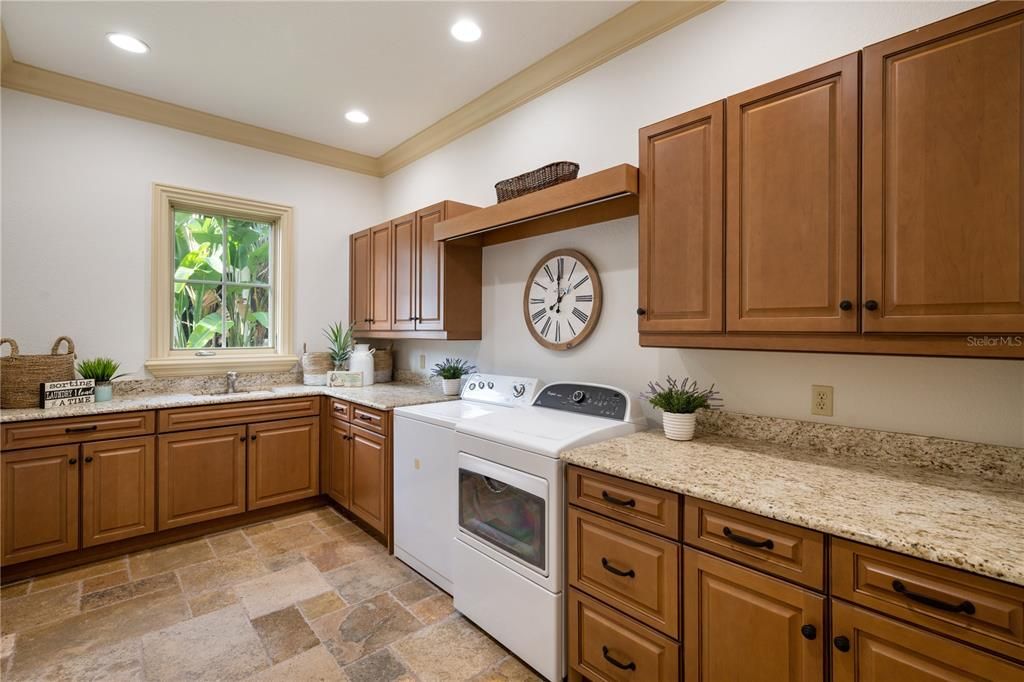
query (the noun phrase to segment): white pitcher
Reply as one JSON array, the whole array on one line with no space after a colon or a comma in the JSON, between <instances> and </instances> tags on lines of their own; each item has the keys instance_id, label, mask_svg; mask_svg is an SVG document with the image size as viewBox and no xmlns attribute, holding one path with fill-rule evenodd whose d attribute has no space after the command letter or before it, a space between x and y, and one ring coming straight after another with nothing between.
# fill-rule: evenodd
<instances>
[{"instance_id":1,"label":"white pitcher","mask_svg":"<svg viewBox=\"0 0 1024 682\"><path fill-rule=\"evenodd\" d=\"M374 365L373 354L375 349L371 349L369 344L355 344L354 349L349 359L349 370L362 372L363 378L362 386L368 386L374 384Z\"/></svg>"}]
</instances>

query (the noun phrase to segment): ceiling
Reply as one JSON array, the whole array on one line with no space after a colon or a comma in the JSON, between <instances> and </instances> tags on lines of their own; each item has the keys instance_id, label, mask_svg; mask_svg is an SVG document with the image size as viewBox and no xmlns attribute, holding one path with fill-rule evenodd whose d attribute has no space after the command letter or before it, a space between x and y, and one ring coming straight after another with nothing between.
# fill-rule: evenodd
<instances>
[{"instance_id":1,"label":"ceiling","mask_svg":"<svg viewBox=\"0 0 1024 682\"><path fill-rule=\"evenodd\" d=\"M371 156L380 155L629 6L628 2L45 2L4 1L3 26L16 61ZM137 56L114 48L104 38L109 32L126 32L148 43L151 52ZM484 35L477 43L457 43L448 32L452 23L465 16L479 23ZM363 109L372 119L364 126L346 122L343 114L352 108Z\"/></svg>"}]
</instances>

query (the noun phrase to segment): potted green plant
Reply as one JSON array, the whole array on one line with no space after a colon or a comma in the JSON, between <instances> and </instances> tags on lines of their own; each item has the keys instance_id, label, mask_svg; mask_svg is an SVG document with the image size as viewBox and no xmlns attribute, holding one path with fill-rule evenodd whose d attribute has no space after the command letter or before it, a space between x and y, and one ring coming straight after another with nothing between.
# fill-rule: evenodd
<instances>
[{"instance_id":1,"label":"potted green plant","mask_svg":"<svg viewBox=\"0 0 1024 682\"><path fill-rule=\"evenodd\" d=\"M330 325L322 331L324 335L329 341L329 351L334 368L336 371L344 369L344 365L349 359L352 353L353 344L352 334L355 325L354 321L347 329L343 328L341 321Z\"/></svg>"},{"instance_id":2,"label":"potted green plant","mask_svg":"<svg viewBox=\"0 0 1024 682\"><path fill-rule=\"evenodd\" d=\"M443 362L435 364L431 373L431 377L440 377L442 380L442 387L445 395L458 395L460 391L462 377L476 371L476 367L467 361L460 358L446 358Z\"/></svg>"},{"instance_id":3,"label":"potted green plant","mask_svg":"<svg viewBox=\"0 0 1024 682\"><path fill-rule=\"evenodd\" d=\"M93 379L95 383L95 402L103 402L112 400L112 380L124 375L118 373L119 363L110 358L99 357L93 359L83 360L78 364L76 369L83 379Z\"/></svg>"},{"instance_id":4,"label":"potted green plant","mask_svg":"<svg viewBox=\"0 0 1024 682\"><path fill-rule=\"evenodd\" d=\"M683 441L692 440L695 428L695 412L702 408L715 408L720 401L719 396L713 385L706 389L700 389L697 382L685 378L680 382L667 375L666 382L667 386L657 382L649 382L648 392L641 394L641 398L645 399L654 407L663 411L663 425L666 438Z\"/></svg>"}]
</instances>

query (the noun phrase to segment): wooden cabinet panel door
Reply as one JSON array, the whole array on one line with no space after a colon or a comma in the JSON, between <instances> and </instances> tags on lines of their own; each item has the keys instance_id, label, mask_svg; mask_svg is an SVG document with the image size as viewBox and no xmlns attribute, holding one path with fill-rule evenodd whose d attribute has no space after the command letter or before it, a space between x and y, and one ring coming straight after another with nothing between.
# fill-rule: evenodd
<instances>
[{"instance_id":1,"label":"wooden cabinet panel door","mask_svg":"<svg viewBox=\"0 0 1024 682\"><path fill-rule=\"evenodd\" d=\"M81 450L82 500L82 545L88 547L153 532L156 528L155 507L156 489L154 436L85 443Z\"/></svg>"},{"instance_id":2,"label":"wooden cabinet panel door","mask_svg":"<svg viewBox=\"0 0 1024 682\"><path fill-rule=\"evenodd\" d=\"M684 548L684 627L684 662L687 681L716 682L723 680L741 680L748 682L812 681L824 679L827 632L825 622L825 598L804 589L690 548Z\"/></svg>"},{"instance_id":3,"label":"wooden cabinet panel door","mask_svg":"<svg viewBox=\"0 0 1024 682\"><path fill-rule=\"evenodd\" d=\"M1024 679L1024 667L981 651L951 639L936 635L833 599L832 604L832 678L833 682L958 682L985 680L1007 681Z\"/></svg>"},{"instance_id":4,"label":"wooden cabinet panel door","mask_svg":"<svg viewBox=\"0 0 1024 682\"><path fill-rule=\"evenodd\" d=\"M3 452L0 485L2 492L2 564L6 565L78 549L78 512L79 448L76 444L53 447Z\"/></svg>"},{"instance_id":5,"label":"wooden cabinet panel door","mask_svg":"<svg viewBox=\"0 0 1024 682\"><path fill-rule=\"evenodd\" d=\"M370 230L365 230L354 234L350 238L350 316L355 323L355 330L369 330L370 310L371 262L370 257Z\"/></svg>"},{"instance_id":6,"label":"wooden cabinet panel door","mask_svg":"<svg viewBox=\"0 0 1024 682\"><path fill-rule=\"evenodd\" d=\"M417 217L415 213L391 221L393 245L393 256L394 288L391 330L410 330L416 328L417 270Z\"/></svg>"},{"instance_id":7,"label":"wooden cabinet panel door","mask_svg":"<svg viewBox=\"0 0 1024 682\"><path fill-rule=\"evenodd\" d=\"M247 455L248 509L258 509L317 495L319 490L319 419L314 417L253 424L248 426L249 441Z\"/></svg>"},{"instance_id":8,"label":"wooden cabinet panel door","mask_svg":"<svg viewBox=\"0 0 1024 682\"><path fill-rule=\"evenodd\" d=\"M358 428L351 428L351 498L349 507L350 511L374 528L383 533L387 533L388 501L388 461L387 444L385 438Z\"/></svg>"},{"instance_id":9,"label":"wooden cabinet panel door","mask_svg":"<svg viewBox=\"0 0 1024 682\"><path fill-rule=\"evenodd\" d=\"M346 508L350 506L351 486L351 460L352 442L351 427L346 423L331 420L329 431L329 456L328 477L326 492L331 498Z\"/></svg>"},{"instance_id":10,"label":"wooden cabinet panel door","mask_svg":"<svg viewBox=\"0 0 1024 682\"><path fill-rule=\"evenodd\" d=\"M639 306L639 330L653 332L721 332L723 328L723 178L724 102L718 102L640 129Z\"/></svg>"},{"instance_id":11,"label":"wooden cabinet panel door","mask_svg":"<svg viewBox=\"0 0 1024 682\"><path fill-rule=\"evenodd\" d=\"M245 425L160 435L158 441L158 529L162 530L245 512L246 431Z\"/></svg>"},{"instance_id":12,"label":"wooden cabinet panel door","mask_svg":"<svg viewBox=\"0 0 1024 682\"><path fill-rule=\"evenodd\" d=\"M434 225L445 219L445 204L441 203L418 211L416 217L417 262L417 295L416 330L444 330L443 308L445 243L434 239Z\"/></svg>"},{"instance_id":13,"label":"wooden cabinet panel door","mask_svg":"<svg viewBox=\"0 0 1024 682\"><path fill-rule=\"evenodd\" d=\"M863 187L864 331L869 332L1024 332L1024 78L1024 3L998 1L864 49L864 182Z\"/></svg>"},{"instance_id":14,"label":"wooden cabinet panel door","mask_svg":"<svg viewBox=\"0 0 1024 682\"><path fill-rule=\"evenodd\" d=\"M386 223L370 229L370 275L369 330L391 330L391 318L393 275L392 267L393 245L393 233L391 223Z\"/></svg>"},{"instance_id":15,"label":"wooden cabinet panel door","mask_svg":"<svg viewBox=\"0 0 1024 682\"><path fill-rule=\"evenodd\" d=\"M731 332L858 332L859 55L853 54L727 98L727 230L726 329Z\"/></svg>"}]
</instances>

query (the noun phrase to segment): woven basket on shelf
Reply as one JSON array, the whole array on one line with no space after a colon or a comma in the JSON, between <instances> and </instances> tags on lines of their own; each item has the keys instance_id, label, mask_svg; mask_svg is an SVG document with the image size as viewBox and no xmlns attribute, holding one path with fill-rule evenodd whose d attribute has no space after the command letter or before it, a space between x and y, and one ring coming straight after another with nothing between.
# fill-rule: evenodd
<instances>
[{"instance_id":1,"label":"woven basket on shelf","mask_svg":"<svg viewBox=\"0 0 1024 682\"><path fill-rule=\"evenodd\" d=\"M48 382L69 381L75 379L75 347L71 337L61 336L54 342L49 355L21 355L17 343L11 338L0 338L0 345L10 344L11 355L0 358L0 408L38 407L40 400L40 384ZM58 352L62 343L67 343L67 350L63 353Z\"/></svg>"},{"instance_id":2,"label":"woven basket on shelf","mask_svg":"<svg viewBox=\"0 0 1024 682\"><path fill-rule=\"evenodd\" d=\"M579 164L566 161L552 163L534 170L499 182L494 185L499 203L565 182L576 179L579 171Z\"/></svg>"}]
</instances>

